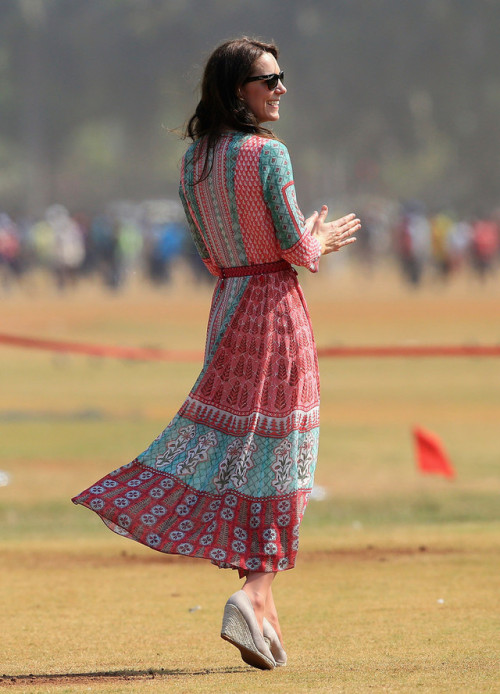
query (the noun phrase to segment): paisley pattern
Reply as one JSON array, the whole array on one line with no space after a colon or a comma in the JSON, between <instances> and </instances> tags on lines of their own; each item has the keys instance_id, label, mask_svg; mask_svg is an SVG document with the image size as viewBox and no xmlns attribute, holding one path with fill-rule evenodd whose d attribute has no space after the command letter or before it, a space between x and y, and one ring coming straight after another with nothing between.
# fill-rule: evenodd
<instances>
[{"instance_id":1,"label":"paisley pattern","mask_svg":"<svg viewBox=\"0 0 500 694\"><path fill-rule=\"evenodd\" d=\"M204 364L198 379L175 417L149 447L134 460L112 472L72 500L95 511L113 531L159 551L208 559L217 565L247 571L280 571L294 567L298 546L299 527L313 483L317 455L319 426L319 379L315 345L306 303L293 268L267 274L227 278L216 283L209 319ZM180 194L194 241L207 268L217 275L217 268L267 263L283 259L317 272L320 253L319 243L310 235L296 201L292 170L286 147L278 141L237 133L221 137L210 159L211 173L202 181L204 140L194 143L183 157Z\"/></svg>"}]
</instances>

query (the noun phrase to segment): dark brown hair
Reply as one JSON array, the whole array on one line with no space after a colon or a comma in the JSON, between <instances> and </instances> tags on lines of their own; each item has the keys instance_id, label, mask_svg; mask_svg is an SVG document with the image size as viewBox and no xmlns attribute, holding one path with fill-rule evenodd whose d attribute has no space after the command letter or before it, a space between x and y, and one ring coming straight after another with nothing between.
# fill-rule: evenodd
<instances>
[{"instance_id":1,"label":"dark brown hair","mask_svg":"<svg viewBox=\"0 0 500 694\"><path fill-rule=\"evenodd\" d=\"M253 64L264 53L269 53L278 59L278 48L273 44L246 37L227 41L216 48L207 60L201 84L201 98L193 115L189 120L183 136L194 141L206 136L205 161L201 181L210 174L209 160L210 155L221 133L228 130L257 134L267 138L275 137L272 131L260 125L252 112L237 93L250 75Z\"/></svg>"}]
</instances>

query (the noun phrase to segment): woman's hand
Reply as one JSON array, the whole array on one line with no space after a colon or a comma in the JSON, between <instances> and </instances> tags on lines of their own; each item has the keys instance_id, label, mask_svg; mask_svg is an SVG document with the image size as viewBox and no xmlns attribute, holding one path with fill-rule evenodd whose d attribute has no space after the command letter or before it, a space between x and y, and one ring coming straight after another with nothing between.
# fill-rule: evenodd
<instances>
[{"instance_id":1,"label":"woman's hand","mask_svg":"<svg viewBox=\"0 0 500 694\"><path fill-rule=\"evenodd\" d=\"M348 215L332 222L324 222L328 213L328 207L323 205L320 212L316 212L306 220L306 225L310 232L320 242L322 250L322 254L326 254L340 250L344 246L354 243L357 240L352 235L361 229L361 223L354 213Z\"/></svg>"}]
</instances>

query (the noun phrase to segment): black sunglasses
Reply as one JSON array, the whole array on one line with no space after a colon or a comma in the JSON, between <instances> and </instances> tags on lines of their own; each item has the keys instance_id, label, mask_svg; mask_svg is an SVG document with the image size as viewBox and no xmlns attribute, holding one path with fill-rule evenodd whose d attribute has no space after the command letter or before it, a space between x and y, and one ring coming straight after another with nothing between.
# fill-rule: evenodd
<instances>
[{"instance_id":1,"label":"black sunglasses","mask_svg":"<svg viewBox=\"0 0 500 694\"><path fill-rule=\"evenodd\" d=\"M284 71L282 71L278 74L273 74L254 76L246 79L244 83L256 81L264 81L271 92L277 87L279 80L283 83L284 77Z\"/></svg>"}]
</instances>

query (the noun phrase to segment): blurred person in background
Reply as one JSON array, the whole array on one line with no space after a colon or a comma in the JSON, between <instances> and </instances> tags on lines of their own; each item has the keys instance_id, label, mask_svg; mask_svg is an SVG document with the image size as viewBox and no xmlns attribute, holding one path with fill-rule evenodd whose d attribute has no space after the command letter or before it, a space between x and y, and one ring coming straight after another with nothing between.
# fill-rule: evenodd
<instances>
[{"instance_id":1,"label":"blurred person in background","mask_svg":"<svg viewBox=\"0 0 500 694\"><path fill-rule=\"evenodd\" d=\"M499 225L496 220L483 217L475 221L472 226L471 250L473 267L480 278L484 280L488 276L493 273L497 259L500 247L500 236Z\"/></svg>"},{"instance_id":2,"label":"blurred person in background","mask_svg":"<svg viewBox=\"0 0 500 694\"><path fill-rule=\"evenodd\" d=\"M53 271L56 285L60 291L66 290L68 286L72 286L76 283L79 272L85 260L85 246L83 232L77 223L69 214L68 210L61 205L52 205L46 212L46 220L53 232Z\"/></svg>"},{"instance_id":3,"label":"blurred person in background","mask_svg":"<svg viewBox=\"0 0 500 694\"><path fill-rule=\"evenodd\" d=\"M184 229L182 225L173 221L165 221L165 222L153 225L150 231L149 238L149 246L147 260L148 274L153 283L159 284L168 282L171 278L172 269L175 262L182 254L184 245Z\"/></svg>"},{"instance_id":4,"label":"blurred person in background","mask_svg":"<svg viewBox=\"0 0 500 694\"><path fill-rule=\"evenodd\" d=\"M118 289L122 280L122 258L119 245L119 225L117 221L113 219L111 213L106 213L97 216L93 219L90 228L90 241L89 239L91 262L92 266L102 278L104 285L109 288L114 290Z\"/></svg>"},{"instance_id":5,"label":"blurred person in background","mask_svg":"<svg viewBox=\"0 0 500 694\"><path fill-rule=\"evenodd\" d=\"M454 225L454 221L450 213L442 212L431 217L429 221L431 241L431 252L434 265L440 278L446 281L453 269L450 239L453 232Z\"/></svg>"},{"instance_id":6,"label":"blurred person in background","mask_svg":"<svg viewBox=\"0 0 500 694\"><path fill-rule=\"evenodd\" d=\"M56 262L55 258L56 254L56 248L55 233L54 229L47 219L45 218L34 223L31 227L29 233L30 243L30 247L33 258L34 264L42 268L52 275Z\"/></svg>"},{"instance_id":7,"label":"blurred person in background","mask_svg":"<svg viewBox=\"0 0 500 694\"><path fill-rule=\"evenodd\" d=\"M20 237L18 227L8 215L4 213L0 213L0 283L4 290L10 290L13 279L17 279L20 276L22 268L21 245Z\"/></svg>"},{"instance_id":8,"label":"blurred person in background","mask_svg":"<svg viewBox=\"0 0 500 694\"><path fill-rule=\"evenodd\" d=\"M118 250L121 260L121 266L122 282L129 278L130 275L136 272L141 263L141 257L143 249L143 236L141 226L138 220L132 216L128 216L118 222Z\"/></svg>"},{"instance_id":9,"label":"blurred person in background","mask_svg":"<svg viewBox=\"0 0 500 694\"><path fill-rule=\"evenodd\" d=\"M415 287L420 284L426 262L429 256L430 242L430 226L420 203L412 202L404 206L402 215L396 229L395 245L396 253L400 263L403 278Z\"/></svg>"},{"instance_id":10,"label":"blurred person in background","mask_svg":"<svg viewBox=\"0 0 500 694\"><path fill-rule=\"evenodd\" d=\"M53 278L57 288L62 291L75 284L86 257L84 233L80 226L69 214L68 210L62 205L54 204L47 208L43 219L33 224L29 232L31 250L35 265L44 268Z\"/></svg>"},{"instance_id":11,"label":"blurred person in background","mask_svg":"<svg viewBox=\"0 0 500 694\"><path fill-rule=\"evenodd\" d=\"M298 546L299 527L313 484L319 436L319 382L316 350L306 303L292 263L317 273L320 257L351 244L361 224L354 214L326 223L327 207L305 220L297 204L288 150L263 123L279 120L280 100L286 94L276 46L245 38L223 43L210 56L204 71L201 99L186 129L193 142L182 160L180 194L194 242L207 269L218 278L212 301L203 370L177 415L145 452L72 499L95 511L113 531L163 552L208 559L220 567L237 569L246 582L225 604L221 636L236 646L245 662L262 670L287 663L271 586L276 573L294 567Z\"/></svg>"},{"instance_id":12,"label":"blurred person in background","mask_svg":"<svg viewBox=\"0 0 500 694\"><path fill-rule=\"evenodd\" d=\"M463 269L469 251L472 235L472 229L470 224L464 220L455 221L448 237L448 249L452 271L455 273Z\"/></svg>"}]
</instances>

